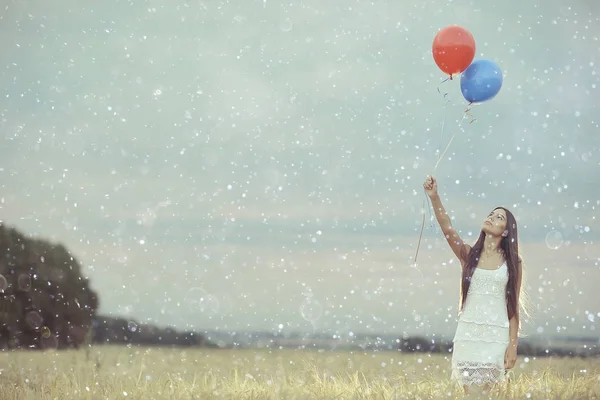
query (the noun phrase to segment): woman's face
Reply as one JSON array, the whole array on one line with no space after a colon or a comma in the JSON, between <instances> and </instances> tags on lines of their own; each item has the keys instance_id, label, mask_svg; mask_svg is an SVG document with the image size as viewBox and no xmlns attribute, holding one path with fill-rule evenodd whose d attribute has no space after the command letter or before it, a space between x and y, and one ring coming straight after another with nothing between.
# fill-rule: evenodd
<instances>
[{"instance_id":1,"label":"woman's face","mask_svg":"<svg viewBox=\"0 0 600 400\"><path fill-rule=\"evenodd\" d=\"M503 209L499 208L494 210L488 215L483 224L482 229L486 234L494 236L506 236L507 218L506 212Z\"/></svg>"}]
</instances>

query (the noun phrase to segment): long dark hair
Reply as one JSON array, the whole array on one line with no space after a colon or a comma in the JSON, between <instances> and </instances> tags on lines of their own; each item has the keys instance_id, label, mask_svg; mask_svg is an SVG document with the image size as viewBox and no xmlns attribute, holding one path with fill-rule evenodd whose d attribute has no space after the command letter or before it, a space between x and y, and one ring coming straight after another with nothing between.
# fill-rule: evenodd
<instances>
[{"instance_id":1,"label":"long dark hair","mask_svg":"<svg viewBox=\"0 0 600 400\"><path fill-rule=\"evenodd\" d=\"M507 209L503 207L497 207L493 210L501 209L505 211L507 218L505 236L501 239L500 246L507 265L509 276L505 291L508 316L509 320L515 315L518 315L519 304L517 304L517 282L520 265L519 258L520 260L517 224L514 215ZM482 229L478 239L472 247L468 255L464 254L462 258L467 260L463 266L462 272L460 309L462 310L466 301L472 277L477 267L480 256L483 249L486 234ZM523 288L523 281L521 285Z\"/></svg>"}]
</instances>

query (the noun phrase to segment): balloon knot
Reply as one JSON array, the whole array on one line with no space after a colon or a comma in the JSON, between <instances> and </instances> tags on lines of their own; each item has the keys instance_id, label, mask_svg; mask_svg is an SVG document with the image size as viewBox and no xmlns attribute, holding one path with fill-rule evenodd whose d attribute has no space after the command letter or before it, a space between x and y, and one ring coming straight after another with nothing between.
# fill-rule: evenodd
<instances>
[{"instance_id":1,"label":"balloon knot","mask_svg":"<svg viewBox=\"0 0 600 400\"><path fill-rule=\"evenodd\" d=\"M466 110L465 111L465 117L469 117L470 119L469 124L471 124L476 121L476 119L472 114L470 111L471 111L471 107L473 103L471 101L468 106Z\"/></svg>"}]
</instances>

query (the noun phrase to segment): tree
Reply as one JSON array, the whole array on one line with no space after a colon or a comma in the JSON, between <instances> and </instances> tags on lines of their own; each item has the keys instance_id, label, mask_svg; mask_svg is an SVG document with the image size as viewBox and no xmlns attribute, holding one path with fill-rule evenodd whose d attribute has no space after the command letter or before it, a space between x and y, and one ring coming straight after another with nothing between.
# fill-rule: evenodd
<instances>
[{"instance_id":1,"label":"tree","mask_svg":"<svg viewBox=\"0 0 600 400\"><path fill-rule=\"evenodd\" d=\"M34 349L78 347L84 342L98 307L98 296L89 286L88 279L83 276L78 262L63 245L51 243L45 240L28 238L16 230L0 223L0 348L30 348Z\"/></svg>"}]
</instances>

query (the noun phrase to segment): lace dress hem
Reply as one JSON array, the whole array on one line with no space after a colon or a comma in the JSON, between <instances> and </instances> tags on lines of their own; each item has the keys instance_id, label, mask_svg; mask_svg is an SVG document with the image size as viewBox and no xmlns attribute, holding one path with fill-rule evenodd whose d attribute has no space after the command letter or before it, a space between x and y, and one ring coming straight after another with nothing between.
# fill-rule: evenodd
<instances>
[{"instance_id":1,"label":"lace dress hem","mask_svg":"<svg viewBox=\"0 0 600 400\"><path fill-rule=\"evenodd\" d=\"M505 372L504 368L492 363L464 362L458 362L453 365L451 378L456 382L465 386L482 386L486 385L491 386L496 384L505 382Z\"/></svg>"}]
</instances>

